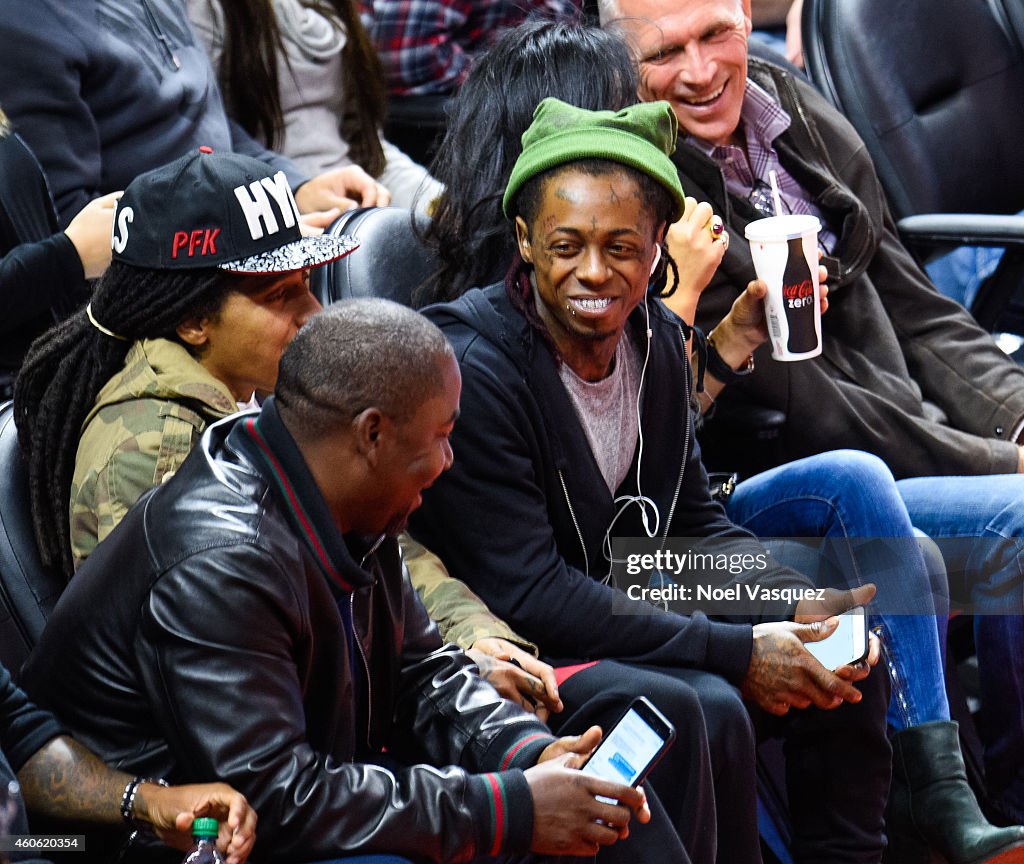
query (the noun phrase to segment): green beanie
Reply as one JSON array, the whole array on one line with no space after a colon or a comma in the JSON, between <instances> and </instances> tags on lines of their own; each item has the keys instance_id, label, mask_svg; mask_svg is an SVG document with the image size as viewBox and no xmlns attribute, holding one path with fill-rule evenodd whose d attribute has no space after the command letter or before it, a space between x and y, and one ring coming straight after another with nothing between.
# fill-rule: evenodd
<instances>
[{"instance_id":1,"label":"green beanie","mask_svg":"<svg viewBox=\"0 0 1024 864\"><path fill-rule=\"evenodd\" d=\"M676 145L677 121L669 103L662 101L636 104L619 111L592 111L575 107L549 96L538 104L531 124L522 136L522 151L513 168L501 204L506 218L511 218L510 208L521 187L533 177L554 167L588 158L601 158L620 163L647 174L670 192L677 202L676 220L683 214L684 196L676 168L669 157Z\"/></svg>"}]
</instances>

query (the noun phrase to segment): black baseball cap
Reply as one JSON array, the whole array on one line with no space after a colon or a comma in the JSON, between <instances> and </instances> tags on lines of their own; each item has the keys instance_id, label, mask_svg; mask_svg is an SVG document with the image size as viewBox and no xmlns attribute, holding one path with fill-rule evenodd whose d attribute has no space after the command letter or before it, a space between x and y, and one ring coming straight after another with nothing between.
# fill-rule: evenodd
<instances>
[{"instance_id":1,"label":"black baseball cap","mask_svg":"<svg viewBox=\"0 0 1024 864\"><path fill-rule=\"evenodd\" d=\"M213 267L244 274L286 273L318 266L343 257L359 246L352 238L325 235L302 237L298 208L284 172L254 158L236 153L215 153L210 147L202 147L164 166L140 175L128 185L116 206L112 237L113 259L148 269L189 269Z\"/></svg>"}]
</instances>

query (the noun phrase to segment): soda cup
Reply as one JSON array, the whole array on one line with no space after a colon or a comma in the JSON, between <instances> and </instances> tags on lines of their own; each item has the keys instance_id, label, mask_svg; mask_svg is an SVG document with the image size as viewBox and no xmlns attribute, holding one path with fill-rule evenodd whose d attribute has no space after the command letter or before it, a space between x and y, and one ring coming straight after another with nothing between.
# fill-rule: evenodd
<instances>
[{"instance_id":1,"label":"soda cup","mask_svg":"<svg viewBox=\"0 0 1024 864\"><path fill-rule=\"evenodd\" d=\"M765 300L765 310L773 359L785 361L795 361L819 356L822 350L817 248L817 237L821 226L817 217L803 214L786 214L756 220L746 225L745 234L749 244L757 277L767 284L768 290Z\"/></svg>"}]
</instances>

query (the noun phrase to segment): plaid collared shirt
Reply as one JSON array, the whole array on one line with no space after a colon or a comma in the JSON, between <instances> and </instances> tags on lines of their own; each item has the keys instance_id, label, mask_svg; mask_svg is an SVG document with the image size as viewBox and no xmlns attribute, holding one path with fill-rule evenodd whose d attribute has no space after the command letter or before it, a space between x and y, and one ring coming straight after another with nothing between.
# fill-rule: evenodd
<instances>
[{"instance_id":1,"label":"plaid collared shirt","mask_svg":"<svg viewBox=\"0 0 1024 864\"><path fill-rule=\"evenodd\" d=\"M748 78L740 122L746 137L746 149L736 145L715 145L690 135L688 141L715 160L722 169L728 191L737 197L749 198L759 184L763 187L769 185L769 171L775 169L784 212L818 216L823 227L819 235L819 243L826 252L833 250L837 237L829 228L821 212L812 202L807 192L781 165L773 146L773 141L789 128L792 119L766 91Z\"/></svg>"},{"instance_id":2,"label":"plaid collared shirt","mask_svg":"<svg viewBox=\"0 0 1024 864\"><path fill-rule=\"evenodd\" d=\"M531 16L555 20L577 20L581 15L582 0L359 0L360 14L374 43L383 66L388 90L393 95L421 95L453 92L464 79L473 56L487 48L501 31L517 25Z\"/></svg>"}]
</instances>

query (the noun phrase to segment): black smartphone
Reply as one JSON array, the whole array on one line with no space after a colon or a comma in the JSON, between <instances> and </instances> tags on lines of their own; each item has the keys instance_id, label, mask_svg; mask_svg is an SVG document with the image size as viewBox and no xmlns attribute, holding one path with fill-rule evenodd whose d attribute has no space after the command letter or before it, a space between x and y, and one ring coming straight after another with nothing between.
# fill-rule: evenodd
<instances>
[{"instance_id":1,"label":"black smartphone","mask_svg":"<svg viewBox=\"0 0 1024 864\"><path fill-rule=\"evenodd\" d=\"M647 699L641 696L633 701L622 716L604 737L581 770L586 773L611 781L633 786L640 784L675 739L676 732L671 722Z\"/></svg>"}]
</instances>

